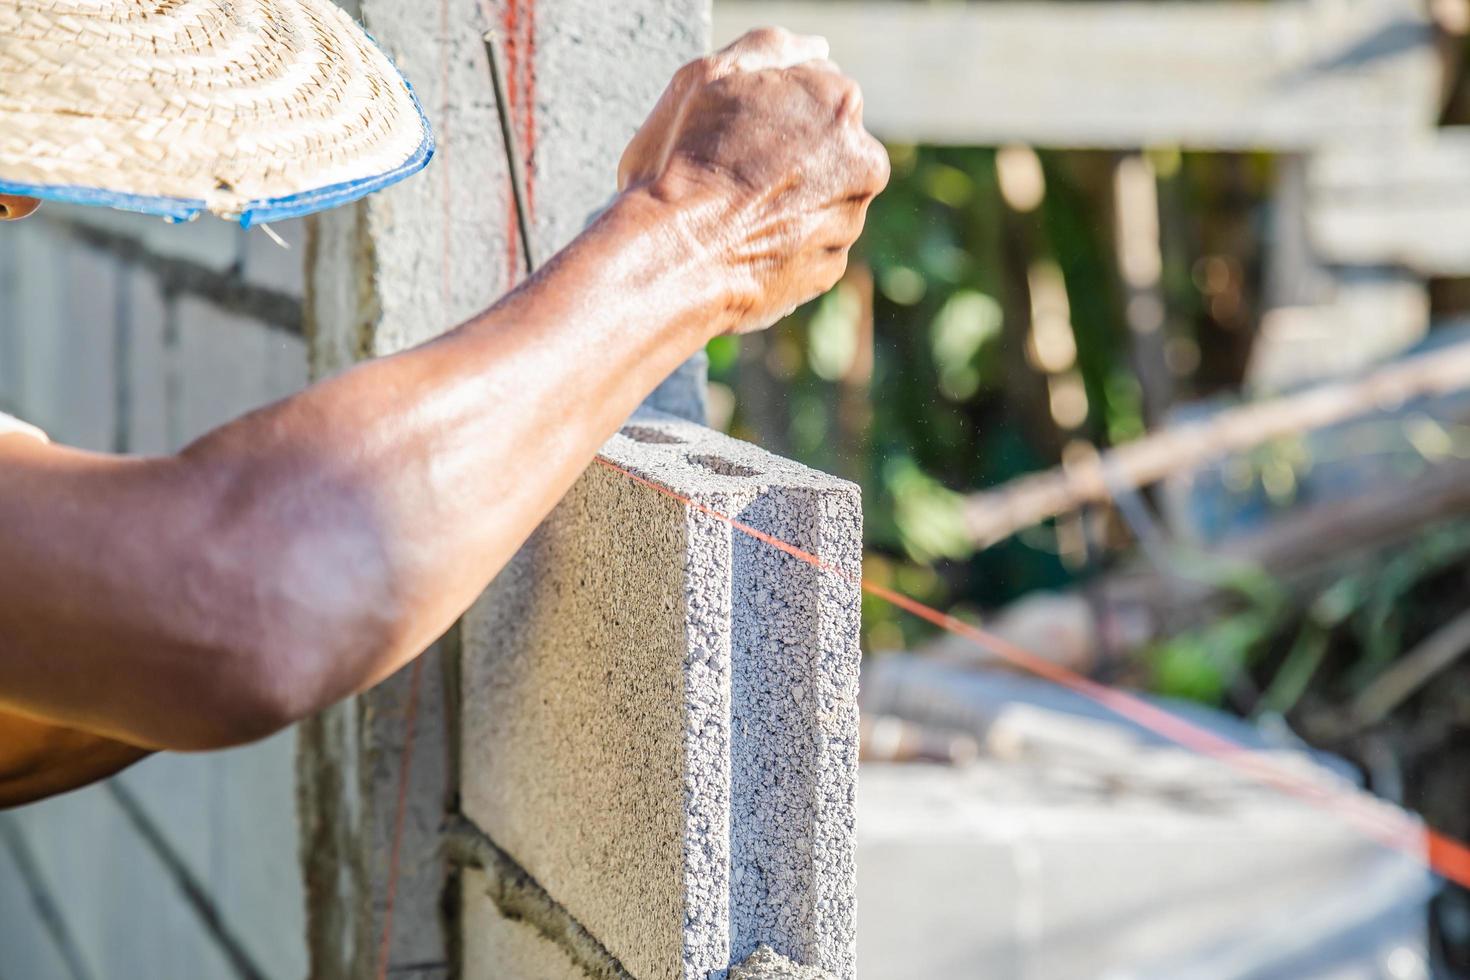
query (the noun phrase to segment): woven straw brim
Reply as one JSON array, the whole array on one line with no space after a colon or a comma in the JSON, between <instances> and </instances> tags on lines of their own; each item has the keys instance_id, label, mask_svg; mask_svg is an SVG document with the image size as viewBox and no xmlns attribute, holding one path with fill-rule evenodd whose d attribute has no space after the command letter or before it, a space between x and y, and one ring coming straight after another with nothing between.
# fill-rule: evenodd
<instances>
[{"instance_id":1,"label":"woven straw brim","mask_svg":"<svg viewBox=\"0 0 1470 980\"><path fill-rule=\"evenodd\" d=\"M184 220L204 209L246 224L303 214L351 200L421 169L433 151L429 128L407 82L369 36L330 0L0 0L0 191L125 208Z\"/></svg>"}]
</instances>

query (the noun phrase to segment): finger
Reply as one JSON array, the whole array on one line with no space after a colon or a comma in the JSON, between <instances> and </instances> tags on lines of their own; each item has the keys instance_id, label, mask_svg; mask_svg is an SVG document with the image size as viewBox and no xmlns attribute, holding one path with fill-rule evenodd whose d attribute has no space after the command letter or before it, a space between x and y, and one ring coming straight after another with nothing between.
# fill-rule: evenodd
<instances>
[{"instance_id":1,"label":"finger","mask_svg":"<svg viewBox=\"0 0 1470 980\"><path fill-rule=\"evenodd\" d=\"M766 27L750 31L722 50L716 57L728 70L751 71L787 68L809 61L826 59L831 51L826 38L815 35L798 35L779 27Z\"/></svg>"},{"instance_id":2,"label":"finger","mask_svg":"<svg viewBox=\"0 0 1470 980\"><path fill-rule=\"evenodd\" d=\"M810 68L816 70L831 72L840 76L843 74L839 65L828 57L814 58L801 63L800 67Z\"/></svg>"},{"instance_id":3,"label":"finger","mask_svg":"<svg viewBox=\"0 0 1470 980\"><path fill-rule=\"evenodd\" d=\"M828 255L846 252L857 240L864 229L867 209L867 201L859 203L843 204L833 209L831 214L821 223L813 238L813 247L820 249L823 254Z\"/></svg>"},{"instance_id":4,"label":"finger","mask_svg":"<svg viewBox=\"0 0 1470 980\"><path fill-rule=\"evenodd\" d=\"M863 100L860 87L853 79L839 71L834 63L824 59L801 63L786 70L788 76L799 83L819 102L831 107L833 117L839 120L860 125L863 108Z\"/></svg>"},{"instance_id":5,"label":"finger","mask_svg":"<svg viewBox=\"0 0 1470 980\"><path fill-rule=\"evenodd\" d=\"M676 73L645 121L625 149L618 168L618 185L620 190L625 189L641 175L656 172L661 167L675 134L674 130L690 91L714 73L708 59L698 59L685 65Z\"/></svg>"},{"instance_id":6,"label":"finger","mask_svg":"<svg viewBox=\"0 0 1470 980\"><path fill-rule=\"evenodd\" d=\"M891 176L891 161L885 146L876 138L863 129L858 137L860 159L864 160L864 172L866 176L864 187L870 197L878 195L886 188Z\"/></svg>"}]
</instances>

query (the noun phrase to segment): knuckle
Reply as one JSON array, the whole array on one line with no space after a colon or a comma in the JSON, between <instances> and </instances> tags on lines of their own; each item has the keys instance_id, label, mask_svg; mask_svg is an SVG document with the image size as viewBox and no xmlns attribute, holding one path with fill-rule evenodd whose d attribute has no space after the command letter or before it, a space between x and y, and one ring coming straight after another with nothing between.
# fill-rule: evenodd
<instances>
[{"instance_id":1,"label":"knuckle","mask_svg":"<svg viewBox=\"0 0 1470 980\"><path fill-rule=\"evenodd\" d=\"M680 81L687 86L706 84L714 80L719 74L718 67L713 57L707 56L688 62L679 69L677 75Z\"/></svg>"},{"instance_id":2,"label":"knuckle","mask_svg":"<svg viewBox=\"0 0 1470 980\"><path fill-rule=\"evenodd\" d=\"M849 253L847 248L842 248L834 257L824 277L825 289L832 289L845 276L849 260Z\"/></svg>"},{"instance_id":3,"label":"knuckle","mask_svg":"<svg viewBox=\"0 0 1470 980\"><path fill-rule=\"evenodd\" d=\"M816 70L814 75L820 96L827 104L840 113L861 104L861 90L857 83L849 77L834 71Z\"/></svg>"},{"instance_id":4,"label":"knuckle","mask_svg":"<svg viewBox=\"0 0 1470 980\"><path fill-rule=\"evenodd\" d=\"M741 40L747 42L754 47L777 47L785 44L792 38L791 33L784 28L772 25L752 29L746 33Z\"/></svg>"},{"instance_id":5,"label":"knuckle","mask_svg":"<svg viewBox=\"0 0 1470 980\"><path fill-rule=\"evenodd\" d=\"M891 172L891 164L887 153L882 143L862 129L855 150L855 168L863 185L872 194L876 194L887 185Z\"/></svg>"}]
</instances>

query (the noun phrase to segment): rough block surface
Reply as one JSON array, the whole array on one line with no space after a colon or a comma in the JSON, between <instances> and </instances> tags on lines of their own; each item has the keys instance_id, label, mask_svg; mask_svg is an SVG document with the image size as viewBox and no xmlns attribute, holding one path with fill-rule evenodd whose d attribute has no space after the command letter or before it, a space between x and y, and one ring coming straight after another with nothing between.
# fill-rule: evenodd
<instances>
[{"instance_id":1,"label":"rough block surface","mask_svg":"<svg viewBox=\"0 0 1470 980\"><path fill-rule=\"evenodd\" d=\"M711 515L603 465L593 465L465 620L462 740L464 811L641 980L708 977L766 942L785 954L850 977L853 957L851 844L856 746L857 625L860 512L856 487L689 423L645 414L603 447L607 460L699 504L808 549L843 572L821 571L745 536Z\"/></svg>"}]
</instances>

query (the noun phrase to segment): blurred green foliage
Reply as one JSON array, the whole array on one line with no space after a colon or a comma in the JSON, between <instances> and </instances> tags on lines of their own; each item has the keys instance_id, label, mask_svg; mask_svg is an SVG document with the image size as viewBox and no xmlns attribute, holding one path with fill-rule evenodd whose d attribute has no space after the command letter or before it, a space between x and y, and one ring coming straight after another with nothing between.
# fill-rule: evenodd
<instances>
[{"instance_id":1,"label":"blurred green foliage","mask_svg":"<svg viewBox=\"0 0 1470 980\"><path fill-rule=\"evenodd\" d=\"M1046 191L1038 210L1022 214L1006 204L998 179L995 149L892 146L893 180L874 203L852 262L871 273L870 301L842 286L794 314L761 337L721 338L710 345L711 380L730 389L735 410L730 431L862 484L871 568L881 577L919 571L916 597L945 606L993 608L1035 588L1061 586L1078 572L1063 565L1051 530L1043 527L977 553L966 534L959 507L960 495L1056 464L1065 440L1078 437L1099 444L1136 437L1143 429L1141 396L1128 361L1127 334L1114 264L1105 187L1112 157L1104 154L1041 155ZM1076 364L1086 396L1086 419L1071 433L1061 433L1047 410L1045 378L1029 364L1025 348L1030 312L1027 272L1038 261L1059 270L1070 305ZM870 647L913 645L929 628L870 605L865 624ZM853 380L854 362L864 360L863 344L871 347L871 374Z\"/></svg>"},{"instance_id":2,"label":"blurred green foliage","mask_svg":"<svg viewBox=\"0 0 1470 980\"><path fill-rule=\"evenodd\" d=\"M873 205L847 281L763 334L718 339L708 347L717 402L734 408L726 425L734 434L860 483L864 492L868 577L964 617L996 609L1033 590L1063 588L1132 555L1132 536L1097 520L1075 527L1070 555L1055 525L1035 526L982 551L973 547L961 507L964 496L1058 464L1070 443L1104 447L1136 438L1148 428L1116 253L1113 181L1118 153L1037 153L1043 192L1032 209L1007 199L994 149L891 146L893 181ZM1358 687L1392 659L1404 640L1397 602L1442 567L1436 548L1458 555L1455 543L1427 541L1380 566L1323 585L1313 601L1292 603L1278 584L1254 572L1176 556L1182 576L1211 579L1239 599L1234 610L1201 628L1168 638L1143 654L1142 675L1156 690L1210 702L1226 700L1234 684L1260 682L1250 704L1259 710L1290 711L1315 680L1337 671L1345 636L1357 652L1343 683ZM1184 400L1235 389L1241 381L1258 313L1259 254L1274 175L1272 159L1263 155L1185 154L1163 148L1146 155L1158 190L1160 277L1172 398ZM1272 508L1294 503L1297 476L1315 463L1299 439L1274 440L1235 460L1225 477L1235 490L1256 487ZM1029 344L1043 303L1062 304L1070 337L1060 347L1087 403L1080 419L1061 420L1048 396L1049 373ZM914 647L933 629L879 601L864 599L864 639L868 650ZM1061 283L1062 298L1041 294L1049 282Z\"/></svg>"}]
</instances>

